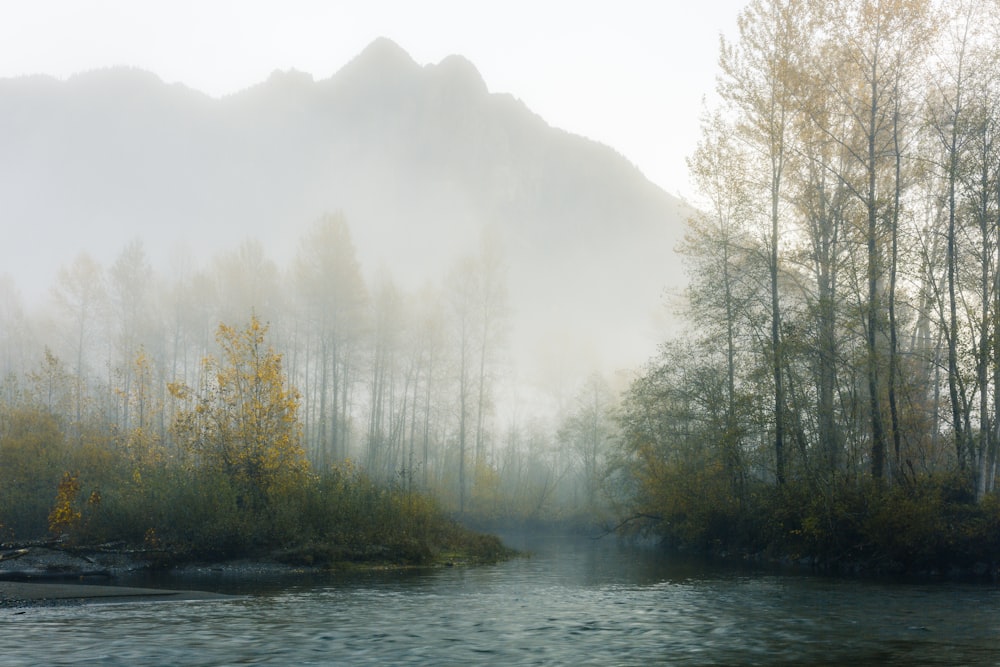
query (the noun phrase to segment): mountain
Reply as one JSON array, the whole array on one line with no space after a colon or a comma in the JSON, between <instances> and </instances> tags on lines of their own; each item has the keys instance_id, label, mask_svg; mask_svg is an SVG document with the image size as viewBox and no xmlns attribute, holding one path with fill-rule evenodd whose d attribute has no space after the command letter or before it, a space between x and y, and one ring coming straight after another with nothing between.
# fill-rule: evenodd
<instances>
[{"instance_id":1,"label":"mountain","mask_svg":"<svg viewBox=\"0 0 1000 667\"><path fill-rule=\"evenodd\" d=\"M472 62L455 55L423 67L392 41L379 38L329 79L317 81L301 71L276 72L257 86L217 99L139 70L118 68L82 73L64 81L38 76L0 80L0 273L10 273L26 295L44 293L58 268L84 249L109 264L128 240L141 237L154 260L165 266L170 250L183 240L202 261L250 236L259 238L279 264L291 257L301 233L324 212L342 211L346 215L365 271L386 267L401 284L414 285L441 279L460 254L475 251L486 228L501 240L507 261L516 347L537 350L569 331L612 367L638 363L654 351L656 315L663 312L663 289L683 284L674 249L689 209L644 177L625 157L597 142L553 128L512 95L491 93Z\"/></svg>"}]
</instances>

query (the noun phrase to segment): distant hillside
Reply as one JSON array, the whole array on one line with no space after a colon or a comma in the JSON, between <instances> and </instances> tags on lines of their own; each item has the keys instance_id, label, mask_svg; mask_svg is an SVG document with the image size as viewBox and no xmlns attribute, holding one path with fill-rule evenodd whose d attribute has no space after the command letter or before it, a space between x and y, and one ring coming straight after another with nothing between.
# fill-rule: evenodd
<instances>
[{"instance_id":1,"label":"distant hillside","mask_svg":"<svg viewBox=\"0 0 1000 667\"><path fill-rule=\"evenodd\" d=\"M629 161L606 146L553 128L509 94L490 94L474 65L458 55L434 65L420 66L393 42L380 38L328 80L316 81L303 72L277 72L259 85L218 100L136 69L113 69L83 73L63 82L42 76L0 80L0 273L11 273L26 295L38 294L51 283L56 268L84 249L108 263L130 238L142 238L153 258L161 264L181 239L203 260L251 235L262 240L277 262L289 258L301 231L326 210L346 213L366 272L385 267L404 285L440 279L460 253L475 250L483 228L490 227L502 238L508 262L516 346L525 351L566 331L596 348L606 365L636 364L652 352L654 314L663 312L662 291L683 283L673 247L682 234L687 207L647 180Z\"/></svg>"}]
</instances>

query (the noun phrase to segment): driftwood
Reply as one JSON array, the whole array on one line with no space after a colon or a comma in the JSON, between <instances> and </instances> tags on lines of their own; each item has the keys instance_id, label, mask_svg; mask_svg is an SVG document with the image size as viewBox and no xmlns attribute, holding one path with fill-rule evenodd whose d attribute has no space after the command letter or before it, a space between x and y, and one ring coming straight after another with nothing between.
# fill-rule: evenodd
<instances>
[{"instance_id":1,"label":"driftwood","mask_svg":"<svg viewBox=\"0 0 1000 667\"><path fill-rule=\"evenodd\" d=\"M29 549L26 548L16 549L16 550L5 553L0 553L0 561L7 561L16 559L29 553Z\"/></svg>"}]
</instances>

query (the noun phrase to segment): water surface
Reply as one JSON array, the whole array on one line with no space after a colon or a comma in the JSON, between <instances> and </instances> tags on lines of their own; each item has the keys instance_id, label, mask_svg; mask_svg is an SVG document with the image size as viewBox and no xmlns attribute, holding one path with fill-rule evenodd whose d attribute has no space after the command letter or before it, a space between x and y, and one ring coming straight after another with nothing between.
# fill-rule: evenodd
<instances>
[{"instance_id":1,"label":"water surface","mask_svg":"<svg viewBox=\"0 0 1000 667\"><path fill-rule=\"evenodd\" d=\"M5 665L617 665L1000 665L1000 589L994 585L942 583L905 584L750 571L678 561L651 549L583 539L508 538L513 547L531 549L534 555L494 566L297 578L277 577L248 583L215 573L156 583L240 594L237 598L220 601L117 603L0 611L0 664Z\"/></svg>"}]
</instances>

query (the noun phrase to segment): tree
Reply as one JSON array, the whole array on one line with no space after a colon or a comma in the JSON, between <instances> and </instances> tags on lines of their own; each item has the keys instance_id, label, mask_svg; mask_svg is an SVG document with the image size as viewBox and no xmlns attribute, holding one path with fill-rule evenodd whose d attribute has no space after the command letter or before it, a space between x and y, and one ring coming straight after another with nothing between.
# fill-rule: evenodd
<instances>
[{"instance_id":1,"label":"tree","mask_svg":"<svg viewBox=\"0 0 1000 667\"><path fill-rule=\"evenodd\" d=\"M16 372L27 364L31 338L28 319L22 298L13 280L9 275L3 274L0 278L0 378Z\"/></svg>"},{"instance_id":2,"label":"tree","mask_svg":"<svg viewBox=\"0 0 1000 667\"><path fill-rule=\"evenodd\" d=\"M849 227L865 250L858 297L861 309L865 346L865 369L870 437L870 475L879 480L885 475L889 438L899 450L900 426L896 396L898 377L898 324L896 315L899 227L907 182L902 167L907 164L912 114L907 106L914 74L922 66L925 43L930 39L927 23L930 6L925 0L843 0L831 3L816 3L811 9L817 21L819 41L807 63L802 99L811 144L815 142L814 134L836 146L835 161L824 160L828 172L850 196L852 207L839 202L836 211L849 217ZM891 424L886 428L886 412Z\"/></svg>"},{"instance_id":3,"label":"tree","mask_svg":"<svg viewBox=\"0 0 1000 667\"><path fill-rule=\"evenodd\" d=\"M491 388L491 363L498 347L502 346L506 330L507 301L506 276L503 254L499 246L499 239L494 235L488 235L483 238L477 273L478 299L479 352L476 418L475 461L477 466L483 464L485 453L485 422Z\"/></svg>"},{"instance_id":4,"label":"tree","mask_svg":"<svg viewBox=\"0 0 1000 667\"><path fill-rule=\"evenodd\" d=\"M467 494L466 471L469 418L469 405L472 388L472 370L474 350L475 320L474 310L476 294L473 280L475 276L475 262L470 258L466 258L453 269L448 281L453 333L457 350L456 384L458 393L457 413L458 425L457 443L458 467L459 511L464 514Z\"/></svg>"},{"instance_id":5,"label":"tree","mask_svg":"<svg viewBox=\"0 0 1000 667\"><path fill-rule=\"evenodd\" d=\"M420 462L423 489L429 488L430 478L432 433L434 429L432 410L437 407L436 401L441 399L438 389L441 378L446 341L444 306L440 292L425 287L418 295L417 320L414 325L415 331L411 352L416 369L413 400L413 419L417 418L418 403L420 415ZM416 466L417 438L415 427L411 429L409 460L410 483ZM418 392L422 392L422 398L418 401Z\"/></svg>"},{"instance_id":6,"label":"tree","mask_svg":"<svg viewBox=\"0 0 1000 667\"><path fill-rule=\"evenodd\" d=\"M397 462L397 452L403 440L412 374L407 372L403 388L397 386L402 340L405 334L406 320L401 293L388 276L383 275L376 285L373 296L373 343L370 362L369 411L366 466L370 471L381 473L388 477L392 473Z\"/></svg>"},{"instance_id":7,"label":"tree","mask_svg":"<svg viewBox=\"0 0 1000 667\"><path fill-rule=\"evenodd\" d=\"M120 376L121 426L126 433L131 427L128 405L131 399L133 376L133 362L140 353L141 339L147 327L151 305L151 269L141 242L133 240L123 250L109 272L109 299L114 318L113 326L117 328L112 336L119 353L117 363Z\"/></svg>"},{"instance_id":8,"label":"tree","mask_svg":"<svg viewBox=\"0 0 1000 667\"><path fill-rule=\"evenodd\" d=\"M802 291L812 323L809 329L815 332L810 352L815 356L813 378L816 394L817 440L823 459L822 467L829 476L838 471L844 439L842 419L838 419L839 362L841 350L839 323L841 318L840 274L846 259L844 239L847 210L848 190L837 175L845 173L842 166L848 154L834 138L841 118L835 99L825 95L823 82L829 75L830 60L824 56L828 45L817 45L817 52L800 73L797 96L804 111L796 117L796 153L791 181L791 200L798 218L803 240L793 258L812 277L802 281Z\"/></svg>"},{"instance_id":9,"label":"tree","mask_svg":"<svg viewBox=\"0 0 1000 667\"><path fill-rule=\"evenodd\" d=\"M734 45L722 40L719 60L722 71L718 87L722 97L739 115L738 131L742 140L755 152L759 165L761 199L766 209L770 288L770 352L774 396L773 423L774 433L773 444L775 476L780 485L785 479L785 414L786 406L783 352L781 341L781 302L779 290L779 247L781 243L782 191L788 154L789 131L796 106L794 97L796 52L808 40L802 22L805 15L799 0L753 0L738 16L739 39Z\"/></svg>"},{"instance_id":10,"label":"tree","mask_svg":"<svg viewBox=\"0 0 1000 667\"><path fill-rule=\"evenodd\" d=\"M725 403L726 381L725 361L719 347L711 344L693 344L686 341L664 345L633 382L623 398L619 419L622 447L612 469L630 495L629 503L636 517L659 522L660 529L691 542L704 542L710 539L733 539L729 536L707 534L710 530L728 527L724 515L733 515L742 506L748 466L741 456L736 458L721 436L727 422Z\"/></svg>"},{"instance_id":11,"label":"tree","mask_svg":"<svg viewBox=\"0 0 1000 667\"><path fill-rule=\"evenodd\" d=\"M144 347L140 346L137 351L128 371L133 380L131 390L125 397L122 438L126 455L133 467L133 472L138 471L162 460L161 439L155 427L162 412L162 402L154 390L152 362Z\"/></svg>"},{"instance_id":12,"label":"tree","mask_svg":"<svg viewBox=\"0 0 1000 667\"><path fill-rule=\"evenodd\" d=\"M448 277L448 293L451 309L453 335L457 352L459 506L464 511L467 491L466 474L470 430L474 426L473 461L475 465L482 463L485 453L485 421L488 410L491 379L491 359L503 340L506 308L506 287L502 255L491 238L486 237L479 256L467 256L457 263Z\"/></svg>"},{"instance_id":13,"label":"tree","mask_svg":"<svg viewBox=\"0 0 1000 667\"><path fill-rule=\"evenodd\" d=\"M720 436L734 452L742 448L741 416L738 409L737 367L753 357L753 341L759 339L763 318L759 306L761 287L769 282L769 277L762 277L755 255L756 248L749 230L754 217L748 156L741 151L730 126L717 114L703 122L703 136L694 155L688 160L689 168L707 203L704 213L693 216L689 221L687 234L679 249L688 264L690 279L687 293L690 318L700 323L699 330L702 337L724 341L726 368L725 410L727 426ZM750 362L753 366L767 362L761 360Z\"/></svg>"},{"instance_id":14,"label":"tree","mask_svg":"<svg viewBox=\"0 0 1000 667\"><path fill-rule=\"evenodd\" d=\"M314 458L325 466L347 454L350 418L350 389L359 365L358 354L361 347L361 338L367 324L368 295L346 219L340 214L327 214L318 219L308 234L303 238L293 264L294 283L297 288L302 315L307 333L303 336L308 347L302 373L306 396L305 419L308 438L314 443Z\"/></svg>"},{"instance_id":15,"label":"tree","mask_svg":"<svg viewBox=\"0 0 1000 667\"><path fill-rule=\"evenodd\" d=\"M58 275L57 284L53 292L56 302L67 321L66 333L73 358L76 385L75 394L74 418L78 436L84 415L84 401L87 372L87 360L106 310L106 291L103 268L88 254L80 253L70 266L61 268Z\"/></svg>"},{"instance_id":16,"label":"tree","mask_svg":"<svg viewBox=\"0 0 1000 667\"><path fill-rule=\"evenodd\" d=\"M611 414L616 399L606 380L596 373L587 378L576 397L574 409L563 422L558 434L561 446L576 457L582 468L581 474L584 492L584 509L592 513L597 507L597 502L606 456L610 450L615 431Z\"/></svg>"},{"instance_id":17,"label":"tree","mask_svg":"<svg viewBox=\"0 0 1000 667\"><path fill-rule=\"evenodd\" d=\"M997 92L999 75L994 36L983 28L996 27L996 6L977 0L957 0L942 32L942 56L929 77L930 93L927 107L928 127L933 140L930 158L940 185L946 228L947 251L946 256L947 295L945 336L947 343L949 396L952 404L954 444L959 466L974 478L980 498L990 486L991 475L987 473L997 437L990 421L996 419L995 399L997 393L994 321L997 266L997 174L1000 148L996 139L998 117ZM975 371L966 376L960 349L970 348Z\"/></svg>"},{"instance_id":18,"label":"tree","mask_svg":"<svg viewBox=\"0 0 1000 667\"><path fill-rule=\"evenodd\" d=\"M218 312L224 321L234 319L251 310L270 316L276 316L282 303L280 296L278 268L271 259L267 257L261 242L255 239L247 239L234 251L217 256L215 262L215 277L218 287Z\"/></svg>"},{"instance_id":19,"label":"tree","mask_svg":"<svg viewBox=\"0 0 1000 667\"><path fill-rule=\"evenodd\" d=\"M253 315L242 331L221 323L216 337L222 351L222 359L206 358L203 384L197 390L176 382L170 386L171 395L191 406L178 412L174 426L175 435L199 464L223 475L244 494L243 499L252 509L259 509L267 504L272 494L297 481L309 469L301 443L301 431L298 421L299 393L289 385L282 369L282 357L266 344L267 328Z\"/></svg>"}]
</instances>

